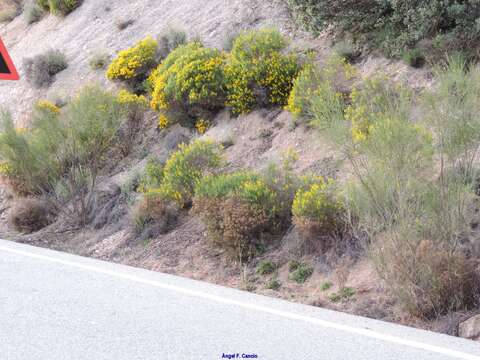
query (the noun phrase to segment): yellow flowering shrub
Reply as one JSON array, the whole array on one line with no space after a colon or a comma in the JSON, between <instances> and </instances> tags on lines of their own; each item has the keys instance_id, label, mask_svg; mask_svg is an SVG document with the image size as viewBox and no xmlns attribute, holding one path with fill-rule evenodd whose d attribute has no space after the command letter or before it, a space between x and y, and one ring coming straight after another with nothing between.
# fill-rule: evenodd
<instances>
[{"instance_id":1,"label":"yellow flowering shrub","mask_svg":"<svg viewBox=\"0 0 480 360\"><path fill-rule=\"evenodd\" d=\"M205 111L212 111L222 107L224 103L225 94L224 83L224 71L225 55L217 50L206 48L196 41L176 48L167 57L152 73L147 82L151 92L151 106L154 110L167 112L171 114L180 114L189 118L195 117Z\"/></svg>"},{"instance_id":2,"label":"yellow flowering shrub","mask_svg":"<svg viewBox=\"0 0 480 360\"><path fill-rule=\"evenodd\" d=\"M225 68L225 75L227 94L227 103L235 114L246 113L250 111L257 105L285 105L299 68L297 57L293 54L284 55L280 52L285 48L286 42L278 31L269 29L246 32L238 36L235 40Z\"/></svg>"},{"instance_id":3,"label":"yellow flowering shrub","mask_svg":"<svg viewBox=\"0 0 480 360\"><path fill-rule=\"evenodd\" d=\"M276 212L276 194L258 174L243 171L229 174L210 175L203 178L196 186L194 202L194 212L198 214L206 226L210 238L217 245L227 250L232 256L242 259L246 259L255 254L255 247L264 232L273 229Z\"/></svg>"},{"instance_id":4,"label":"yellow flowering shrub","mask_svg":"<svg viewBox=\"0 0 480 360\"><path fill-rule=\"evenodd\" d=\"M195 123L195 127L198 133L200 134L204 134L208 129L208 128L210 125L208 121L204 119L200 119Z\"/></svg>"},{"instance_id":5,"label":"yellow flowering shrub","mask_svg":"<svg viewBox=\"0 0 480 360\"><path fill-rule=\"evenodd\" d=\"M123 89L119 91L117 95L117 99L119 103L128 107L134 107L145 108L148 106L148 102L147 98L143 95L137 95L128 91L128 90Z\"/></svg>"},{"instance_id":6,"label":"yellow flowering shrub","mask_svg":"<svg viewBox=\"0 0 480 360\"><path fill-rule=\"evenodd\" d=\"M343 208L343 204L336 193L335 183L332 179L326 180L320 178L308 187L299 189L296 194L292 206L293 222L301 231L328 234L335 229L337 225L341 222L341 212Z\"/></svg>"},{"instance_id":7,"label":"yellow flowering shrub","mask_svg":"<svg viewBox=\"0 0 480 360\"><path fill-rule=\"evenodd\" d=\"M151 37L149 36L140 41L134 46L128 49L120 51L115 59L110 64L107 69L106 75L109 80L128 80L141 78L143 76L155 65L156 54L158 47L158 43Z\"/></svg>"},{"instance_id":8,"label":"yellow flowering shrub","mask_svg":"<svg viewBox=\"0 0 480 360\"><path fill-rule=\"evenodd\" d=\"M187 206L192 199L195 187L205 173L219 167L222 163L222 150L221 146L209 140L197 140L188 145L184 144L179 145L179 149L172 154L166 163L163 172L163 179L159 189L160 193L167 199L174 201L180 206Z\"/></svg>"},{"instance_id":9,"label":"yellow flowering shrub","mask_svg":"<svg viewBox=\"0 0 480 360\"><path fill-rule=\"evenodd\" d=\"M39 100L35 105L35 109L41 111L45 111L49 112L53 114L59 114L60 112L60 108L52 102L47 100Z\"/></svg>"},{"instance_id":10,"label":"yellow flowering shrub","mask_svg":"<svg viewBox=\"0 0 480 360\"><path fill-rule=\"evenodd\" d=\"M11 174L12 172L12 167L8 161L3 161L1 162L0 163L0 175L5 176L7 176Z\"/></svg>"},{"instance_id":11,"label":"yellow flowering shrub","mask_svg":"<svg viewBox=\"0 0 480 360\"><path fill-rule=\"evenodd\" d=\"M411 100L411 92L399 84L392 82L386 76L381 75L365 79L362 83L352 89L350 96L350 105L345 108L345 119L351 122L351 134L354 141L358 143L366 140L373 124L378 121L393 116L405 117L404 111L409 107L403 105Z\"/></svg>"},{"instance_id":12,"label":"yellow flowering shrub","mask_svg":"<svg viewBox=\"0 0 480 360\"><path fill-rule=\"evenodd\" d=\"M356 68L337 54L328 58L325 64L320 68L316 67L311 61L306 64L295 80L287 102L286 110L291 112L295 118L304 117L322 127L331 120L332 115L339 116L343 116L344 104L343 93L348 91L351 81L356 77Z\"/></svg>"}]
</instances>

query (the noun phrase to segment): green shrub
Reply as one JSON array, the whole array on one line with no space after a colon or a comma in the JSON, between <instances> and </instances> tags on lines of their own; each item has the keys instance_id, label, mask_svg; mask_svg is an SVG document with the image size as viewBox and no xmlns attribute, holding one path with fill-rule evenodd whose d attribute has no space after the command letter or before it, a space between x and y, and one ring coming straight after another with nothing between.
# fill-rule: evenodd
<instances>
[{"instance_id":1,"label":"green shrub","mask_svg":"<svg viewBox=\"0 0 480 360\"><path fill-rule=\"evenodd\" d=\"M323 129L329 127L338 122L343 120L345 107L345 94L350 91L351 84L356 75L355 68L339 56L330 56L322 68L318 68L311 63L306 64L295 80L293 87L288 99L286 109L292 113L295 118L304 118L312 125L318 128Z\"/></svg>"},{"instance_id":2,"label":"green shrub","mask_svg":"<svg viewBox=\"0 0 480 360\"><path fill-rule=\"evenodd\" d=\"M263 29L242 33L235 40L225 68L225 73L227 93L227 105L232 107L233 112L237 114L250 112L255 106L285 105L299 67L297 57L293 54L283 55L282 51L286 48L286 41L277 30Z\"/></svg>"},{"instance_id":3,"label":"green shrub","mask_svg":"<svg viewBox=\"0 0 480 360\"><path fill-rule=\"evenodd\" d=\"M36 3L40 8L55 15L65 16L71 12L81 4L81 0L37 0Z\"/></svg>"},{"instance_id":4,"label":"green shrub","mask_svg":"<svg viewBox=\"0 0 480 360\"><path fill-rule=\"evenodd\" d=\"M355 291L353 288L347 287L342 287L337 293L333 293L329 295L329 300L333 302L337 302L349 299L355 295Z\"/></svg>"},{"instance_id":5,"label":"green shrub","mask_svg":"<svg viewBox=\"0 0 480 360\"><path fill-rule=\"evenodd\" d=\"M149 36L144 39L139 41L132 47L128 49L120 51L115 59L110 64L107 69L106 74L107 78L111 80L119 80L126 81L134 90L138 90L139 87L146 78L149 72L156 64L158 45L154 39Z\"/></svg>"},{"instance_id":6,"label":"green shrub","mask_svg":"<svg viewBox=\"0 0 480 360\"><path fill-rule=\"evenodd\" d=\"M125 117L125 110L118 102L115 96L96 87L86 87L60 112L50 106L35 106L31 128L27 130L15 129L11 116L4 112L1 117L0 142L0 157L5 165L2 175L7 177L16 192L23 194L48 194L54 203L73 219L81 223L89 221L94 200L93 193L96 178L105 162L105 155L115 146L118 130Z\"/></svg>"},{"instance_id":7,"label":"green shrub","mask_svg":"<svg viewBox=\"0 0 480 360\"><path fill-rule=\"evenodd\" d=\"M334 180L325 181L320 178L317 182L306 188L298 190L292 205L293 221L297 228L304 237L309 238L318 235L327 235L335 233L339 229L342 219L343 202L340 200L336 190Z\"/></svg>"},{"instance_id":8,"label":"green shrub","mask_svg":"<svg viewBox=\"0 0 480 360\"><path fill-rule=\"evenodd\" d=\"M366 140L372 127L378 121L390 117L408 119L411 110L412 96L412 92L404 86L393 82L389 80L384 76L375 76L364 80L360 85L355 86L352 90L350 97L351 102L345 110L345 117L351 124L351 135L354 141L360 143Z\"/></svg>"},{"instance_id":9,"label":"green shrub","mask_svg":"<svg viewBox=\"0 0 480 360\"><path fill-rule=\"evenodd\" d=\"M329 290L332 286L332 283L327 281L321 284L320 289L321 291L325 291Z\"/></svg>"},{"instance_id":10,"label":"green shrub","mask_svg":"<svg viewBox=\"0 0 480 360\"><path fill-rule=\"evenodd\" d=\"M152 91L152 98L151 105L154 110L160 111L168 117L171 124L175 118L181 118L193 119L204 116L208 117L209 113L218 109L224 105L225 94L224 85L224 70L225 56L217 50L206 48L196 41L176 48L152 73L149 80Z\"/></svg>"},{"instance_id":11,"label":"green shrub","mask_svg":"<svg viewBox=\"0 0 480 360\"><path fill-rule=\"evenodd\" d=\"M54 80L55 75L68 67L68 63L64 54L58 50L50 50L45 53L29 58L24 59L24 64L26 80L35 87L38 88L44 87L50 85Z\"/></svg>"},{"instance_id":12,"label":"green shrub","mask_svg":"<svg viewBox=\"0 0 480 360\"><path fill-rule=\"evenodd\" d=\"M281 286L281 284L279 280L274 278L268 280L265 286L267 288L265 289L278 290Z\"/></svg>"},{"instance_id":13,"label":"green shrub","mask_svg":"<svg viewBox=\"0 0 480 360\"><path fill-rule=\"evenodd\" d=\"M292 272L298 268L300 264L300 262L296 260L291 260L288 262L288 266L289 272Z\"/></svg>"},{"instance_id":14,"label":"green shrub","mask_svg":"<svg viewBox=\"0 0 480 360\"><path fill-rule=\"evenodd\" d=\"M422 68L425 63L425 57L423 53L420 49L412 49L410 50L406 50L403 54L403 59L406 64L412 67L417 68Z\"/></svg>"},{"instance_id":15,"label":"green shrub","mask_svg":"<svg viewBox=\"0 0 480 360\"><path fill-rule=\"evenodd\" d=\"M256 268L257 273L261 275L266 275L271 274L276 270L276 266L272 261L266 260L262 260L257 266L257 270Z\"/></svg>"},{"instance_id":16,"label":"green shrub","mask_svg":"<svg viewBox=\"0 0 480 360\"><path fill-rule=\"evenodd\" d=\"M35 2L31 2L26 5L24 12L27 24L32 24L39 21L44 15L45 13L43 9L36 3Z\"/></svg>"},{"instance_id":17,"label":"green shrub","mask_svg":"<svg viewBox=\"0 0 480 360\"><path fill-rule=\"evenodd\" d=\"M297 266L295 270L294 270L289 274L289 278L294 281L300 284L303 284L313 273L314 269L310 265L303 263L302 263Z\"/></svg>"},{"instance_id":18,"label":"green shrub","mask_svg":"<svg viewBox=\"0 0 480 360\"><path fill-rule=\"evenodd\" d=\"M461 50L474 55L480 36L480 31L477 25L477 14L480 10L480 4L474 0L464 0L460 1L450 0L424 0L413 2L364 0L366 1L346 0L286 0L297 22L309 30L317 33L331 25L339 33L350 33L354 39L358 42L382 49L387 55L398 56L408 49L413 48L420 43L432 46L440 36L445 44L442 50Z\"/></svg>"},{"instance_id":19,"label":"green shrub","mask_svg":"<svg viewBox=\"0 0 480 360\"><path fill-rule=\"evenodd\" d=\"M144 174L142 175L137 188L137 191L144 193L148 192L151 189L158 189L160 186L163 179L163 171L164 165L155 158L149 158L145 167Z\"/></svg>"},{"instance_id":20,"label":"green shrub","mask_svg":"<svg viewBox=\"0 0 480 360\"><path fill-rule=\"evenodd\" d=\"M195 188L201 180L205 173L219 167L222 163L221 147L210 140L197 140L188 145L182 144L179 145L179 150L175 151L166 162L163 173L163 179L160 187L160 191L166 199L173 200L180 206L188 206L193 197Z\"/></svg>"},{"instance_id":21,"label":"green shrub","mask_svg":"<svg viewBox=\"0 0 480 360\"><path fill-rule=\"evenodd\" d=\"M342 147L351 163L355 179L347 188L349 212L355 215L355 225L370 235L371 243L369 250L379 275L385 282L387 288L404 307L415 316L430 318L455 310L472 308L478 302L473 294L478 290L478 275L473 264L476 260L458 247L461 235L469 231L467 218L468 210L475 196L467 180L475 173L474 159L478 150L479 134L477 121L480 72L475 68L467 69L464 62L454 60L447 67L437 70L437 85L421 97L424 104L424 122L411 120L412 99L411 92L403 90L402 85L379 79L367 80L354 91L347 115L354 125L363 123L362 135Z\"/></svg>"},{"instance_id":22,"label":"green shrub","mask_svg":"<svg viewBox=\"0 0 480 360\"><path fill-rule=\"evenodd\" d=\"M208 176L201 180L195 189L194 210L206 225L209 236L215 244L226 249L231 256L241 259L247 259L254 255L263 233L274 228L274 224L276 209L275 205L276 195L256 174L244 172L215 175Z\"/></svg>"},{"instance_id":23,"label":"green shrub","mask_svg":"<svg viewBox=\"0 0 480 360\"><path fill-rule=\"evenodd\" d=\"M96 52L92 57L89 62L89 65L92 70L96 70L105 69L110 62L110 55L106 52Z\"/></svg>"}]
</instances>

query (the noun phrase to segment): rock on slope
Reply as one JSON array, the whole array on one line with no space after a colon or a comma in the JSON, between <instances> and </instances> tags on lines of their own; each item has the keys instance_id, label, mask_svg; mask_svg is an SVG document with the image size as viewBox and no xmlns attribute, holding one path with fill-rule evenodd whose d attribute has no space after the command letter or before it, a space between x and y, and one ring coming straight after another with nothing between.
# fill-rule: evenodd
<instances>
[{"instance_id":1,"label":"rock on slope","mask_svg":"<svg viewBox=\"0 0 480 360\"><path fill-rule=\"evenodd\" d=\"M251 0L84 0L80 7L64 18L56 17L51 15L35 24L27 25L23 14L10 23L0 25L0 36L5 43L20 72L21 80L17 82L0 82L0 106L6 106L11 110L19 123L25 123L33 103L37 98L59 96L70 96L75 90L86 83L94 81L110 86L106 80L103 71L92 71L87 63L96 51L106 51L113 55L119 50L127 48L147 35L156 36L169 27L184 29L192 37L198 36L209 46L221 47L227 34L245 28L273 26L286 31L288 13L284 7L271 1ZM69 68L57 75L57 80L47 89L35 89L26 82L22 67L22 59L41 53L51 48L61 50L67 55ZM117 23L133 19L133 24L120 31Z\"/></svg>"}]
</instances>

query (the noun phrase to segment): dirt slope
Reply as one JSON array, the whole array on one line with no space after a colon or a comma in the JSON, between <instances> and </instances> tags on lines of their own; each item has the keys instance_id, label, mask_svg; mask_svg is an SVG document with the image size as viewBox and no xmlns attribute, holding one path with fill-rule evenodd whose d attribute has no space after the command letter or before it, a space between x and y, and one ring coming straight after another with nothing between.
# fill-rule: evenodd
<instances>
[{"instance_id":1,"label":"dirt slope","mask_svg":"<svg viewBox=\"0 0 480 360\"><path fill-rule=\"evenodd\" d=\"M91 81L96 81L110 87L102 71L93 72L87 64L95 51L104 50L113 55L119 50L126 48L148 35L156 36L169 27L183 28L191 37L199 36L207 45L221 47L227 34L245 28L274 26L287 33L288 14L284 7L269 1L246 0L85 0L81 6L65 18L61 18L50 15L38 23L28 26L23 15L19 16L12 23L0 25L0 34L20 72L21 81L14 83L0 82L0 105L9 107L20 123L24 123L34 100L42 97L69 96L78 88ZM36 55L51 48L61 50L67 55L69 68L57 75L57 79L49 89L33 89L25 80L21 64L23 58ZM134 23L123 30L118 30L118 23L132 19Z\"/></svg>"}]
</instances>

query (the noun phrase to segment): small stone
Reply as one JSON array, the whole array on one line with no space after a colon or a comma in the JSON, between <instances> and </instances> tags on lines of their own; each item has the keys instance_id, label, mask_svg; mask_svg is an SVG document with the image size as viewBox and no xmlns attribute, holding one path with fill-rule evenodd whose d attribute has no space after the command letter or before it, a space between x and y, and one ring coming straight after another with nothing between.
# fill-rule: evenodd
<instances>
[{"instance_id":1,"label":"small stone","mask_svg":"<svg viewBox=\"0 0 480 360\"><path fill-rule=\"evenodd\" d=\"M478 314L459 324L459 335L460 337L474 340L480 340L480 314Z\"/></svg>"}]
</instances>

